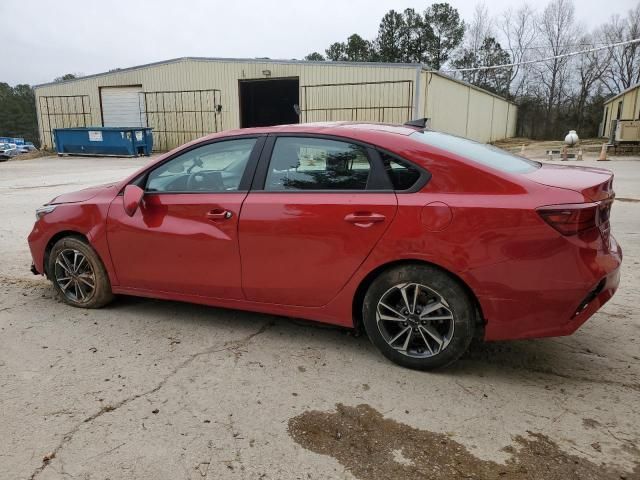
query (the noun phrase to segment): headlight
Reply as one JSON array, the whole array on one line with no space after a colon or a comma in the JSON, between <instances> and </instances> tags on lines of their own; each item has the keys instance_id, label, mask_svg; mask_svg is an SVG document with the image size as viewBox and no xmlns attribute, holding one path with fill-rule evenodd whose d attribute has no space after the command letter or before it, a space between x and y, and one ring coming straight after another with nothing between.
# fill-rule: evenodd
<instances>
[{"instance_id":1,"label":"headlight","mask_svg":"<svg viewBox=\"0 0 640 480\"><path fill-rule=\"evenodd\" d=\"M56 209L57 205L45 205L36 209L36 219L38 220L47 214L52 212Z\"/></svg>"}]
</instances>

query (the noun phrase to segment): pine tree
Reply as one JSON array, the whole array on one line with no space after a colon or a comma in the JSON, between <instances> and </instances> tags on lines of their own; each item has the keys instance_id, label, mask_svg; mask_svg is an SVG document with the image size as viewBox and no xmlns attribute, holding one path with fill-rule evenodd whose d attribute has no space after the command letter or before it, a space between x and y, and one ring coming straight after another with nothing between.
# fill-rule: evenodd
<instances>
[{"instance_id":1,"label":"pine tree","mask_svg":"<svg viewBox=\"0 0 640 480\"><path fill-rule=\"evenodd\" d=\"M448 61L452 53L461 43L464 35L465 26L457 10L447 3L434 3L425 11L424 18L425 25L429 27L432 33L432 37L427 40L425 62L432 68L438 70Z\"/></svg>"}]
</instances>

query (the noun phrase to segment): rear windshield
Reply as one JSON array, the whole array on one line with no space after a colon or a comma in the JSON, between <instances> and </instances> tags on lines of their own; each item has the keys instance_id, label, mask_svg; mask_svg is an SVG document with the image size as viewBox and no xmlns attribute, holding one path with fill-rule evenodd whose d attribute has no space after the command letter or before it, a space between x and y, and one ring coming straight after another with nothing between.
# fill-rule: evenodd
<instances>
[{"instance_id":1,"label":"rear windshield","mask_svg":"<svg viewBox=\"0 0 640 480\"><path fill-rule=\"evenodd\" d=\"M455 136L433 131L419 131L411 134L411 137L421 142L455 154L465 158L501 171L511 173L528 173L540 167L539 163L512 154L496 147Z\"/></svg>"}]
</instances>

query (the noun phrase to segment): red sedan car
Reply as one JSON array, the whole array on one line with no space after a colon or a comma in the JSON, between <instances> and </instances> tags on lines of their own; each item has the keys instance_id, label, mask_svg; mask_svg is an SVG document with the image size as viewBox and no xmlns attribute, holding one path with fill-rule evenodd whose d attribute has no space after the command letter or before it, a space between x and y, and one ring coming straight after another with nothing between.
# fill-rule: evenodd
<instances>
[{"instance_id":1,"label":"red sedan car","mask_svg":"<svg viewBox=\"0 0 640 480\"><path fill-rule=\"evenodd\" d=\"M107 304L115 294L146 296L297 317L348 327L363 326L372 342L391 360L408 368L427 369L450 364L464 353L474 336L494 340L570 335L612 297L618 286L622 252L610 232L609 214L613 200L612 173L602 169L543 165L489 146L419 127L356 123L328 123L245 129L211 135L170 151L123 181L59 196L37 211L37 221L29 237L34 273L46 274L64 301L76 307L97 308Z\"/></svg>"}]
</instances>

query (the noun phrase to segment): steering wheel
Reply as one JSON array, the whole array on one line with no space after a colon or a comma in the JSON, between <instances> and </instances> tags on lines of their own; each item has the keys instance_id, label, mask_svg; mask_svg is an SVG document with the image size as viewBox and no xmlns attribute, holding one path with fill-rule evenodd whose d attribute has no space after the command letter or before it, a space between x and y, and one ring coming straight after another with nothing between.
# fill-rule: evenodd
<instances>
[{"instance_id":1,"label":"steering wheel","mask_svg":"<svg viewBox=\"0 0 640 480\"><path fill-rule=\"evenodd\" d=\"M199 187L201 187L203 178L201 172L192 172L187 178L186 185L186 189L189 191L199 190L198 186ZM198 181L197 177L199 176L201 177Z\"/></svg>"}]
</instances>

